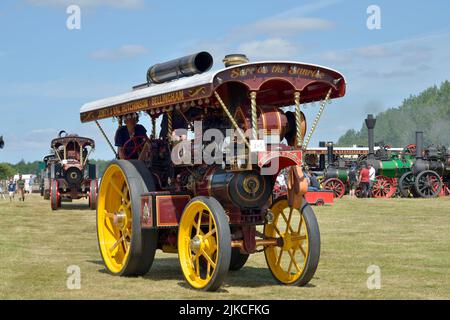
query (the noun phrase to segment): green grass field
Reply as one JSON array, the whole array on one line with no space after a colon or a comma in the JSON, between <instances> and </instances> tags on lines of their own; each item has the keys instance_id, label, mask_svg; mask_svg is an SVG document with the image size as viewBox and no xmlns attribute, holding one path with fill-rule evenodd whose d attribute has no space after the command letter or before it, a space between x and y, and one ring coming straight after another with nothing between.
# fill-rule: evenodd
<instances>
[{"instance_id":1,"label":"green grass field","mask_svg":"<svg viewBox=\"0 0 450 320\"><path fill-rule=\"evenodd\" d=\"M114 277L105 273L97 245L95 221L95 212L88 210L86 201L63 203L63 209L56 212L51 212L49 202L36 195L31 195L23 203L17 201L13 203L0 199L0 299L239 299L450 299L450 198L428 199L349 200L344 198L327 207L314 207L321 231L322 244L320 264L314 278L307 287L289 287L277 285L266 266L263 253L252 255L243 270L229 273L225 284L219 292L208 293L191 290L183 279L177 255L158 252L152 269L145 277L131 278ZM381 270L381 290L368 290L366 283L370 274L366 273L368 265L378 265ZM68 277L67 268L72 265L80 266L81 273L81 289L69 290L66 284Z\"/></svg>"}]
</instances>

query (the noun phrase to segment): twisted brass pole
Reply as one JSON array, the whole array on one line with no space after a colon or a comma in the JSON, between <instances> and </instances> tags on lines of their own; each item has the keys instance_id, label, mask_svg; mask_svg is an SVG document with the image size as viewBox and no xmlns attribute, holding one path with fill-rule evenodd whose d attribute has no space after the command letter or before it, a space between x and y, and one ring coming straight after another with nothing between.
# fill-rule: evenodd
<instances>
[{"instance_id":1,"label":"twisted brass pole","mask_svg":"<svg viewBox=\"0 0 450 320\"><path fill-rule=\"evenodd\" d=\"M156 120L153 116L151 119L152 125L152 134L153 138L156 138Z\"/></svg>"},{"instance_id":2,"label":"twisted brass pole","mask_svg":"<svg viewBox=\"0 0 450 320\"><path fill-rule=\"evenodd\" d=\"M256 97L257 93L254 91L253 90L250 94L251 100L251 108L252 128L252 133L253 139L257 140L258 138L258 129L257 116Z\"/></svg>"},{"instance_id":3,"label":"twisted brass pole","mask_svg":"<svg viewBox=\"0 0 450 320\"><path fill-rule=\"evenodd\" d=\"M95 122L99 129L102 134L106 140L108 144L114 153L116 158L118 158L118 155L115 149L110 141L106 135L106 134L103 129L100 125L98 121L96 119Z\"/></svg>"},{"instance_id":4,"label":"twisted brass pole","mask_svg":"<svg viewBox=\"0 0 450 320\"><path fill-rule=\"evenodd\" d=\"M303 148L306 149L314 132L326 105L330 97L332 90L332 88L330 88L325 98L322 102L318 112L309 132L306 140L305 140L303 144Z\"/></svg>"},{"instance_id":5,"label":"twisted brass pole","mask_svg":"<svg viewBox=\"0 0 450 320\"><path fill-rule=\"evenodd\" d=\"M228 109L219 95L215 90L214 93L222 108L235 128L241 138L249 149L250 149L250 146L244 134L240 128L238 126L234 118L231 114Z\"/></svg>"},{"instance_id":6,"label":"twisted brass pole","mask_svg":"<svg viewBox=\"0 0 450 320\"><path fill-rule=\"evenodd\" d=\"M170 111L167 112L168 122L168 129L167 136L170 141L172 134L172 112Z\"/></svg>"},{"instance_id":7,"label":"twisted brass pole","mask_svg":"<svg viewBox=\"0 0 450 320\"><path fill-rule=\"evenodd\" d=\"M301 147L303 142L302 140L301 123L301 119L300 100L300 92L298 91L296 91L294 95L294 97L296 108L295 112L296 130L296 137L297 143L296 147Z\"/></svg>"}]
</instances>

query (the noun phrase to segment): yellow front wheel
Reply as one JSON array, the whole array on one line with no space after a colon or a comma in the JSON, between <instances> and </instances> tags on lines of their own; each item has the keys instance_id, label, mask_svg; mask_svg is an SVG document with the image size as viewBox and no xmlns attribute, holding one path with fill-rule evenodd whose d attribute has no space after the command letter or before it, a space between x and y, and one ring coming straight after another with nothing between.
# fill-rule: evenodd
<instances>
[{"instance_id":1,"label":"yellow front wheel","mask_svg":"<svg viewBox=\"0 0 450 320\"><path fill-rule=\"evenodd\" d=\"M97 230L99 247L103 261L108 272L115 275L142 275L148 271L153 261L157 244L157 230L141 229L140 212L140 198L142 194L154 190L154 183L151 175L142 162L135 160L130 161L122 160L113 160L107 168L102 178L97 201Z\"/></svg>"},{"instance_id":2,"label":"yellow front wheel","mask_svg":"<svg viewBox=\"0 0 450 320\"><path fill-rule=\"evenodd\" d=\"M188 203L183 212L179 226L178 237L178 249L179 259L182 271L186 280L193 288L208 291L214 291L218 289L224 281L230 265L231 253L231 240L229 224L224 209L216 199L204 196L194 198Z\"/></svg>"},{"instance_id":3,"label":"yellow front wheel","mask_svg":"<svg viewBox=\"0 0 450 320\"><path fill-rule=\"evenodd\" d=\"M279 197L272 205L270 210L273 214L273 221L264 225L264 233L266 237L279 239L280 246L269 246L265 248L265 255L267 264L274 278L281 283L288 285L305 285L311 280L317 268L320 255L320 235L317 220L311 207L310 207L303 198L302 210L293 209L288 205L288 201L286 197Z\"/></svg>"}]
</instances>

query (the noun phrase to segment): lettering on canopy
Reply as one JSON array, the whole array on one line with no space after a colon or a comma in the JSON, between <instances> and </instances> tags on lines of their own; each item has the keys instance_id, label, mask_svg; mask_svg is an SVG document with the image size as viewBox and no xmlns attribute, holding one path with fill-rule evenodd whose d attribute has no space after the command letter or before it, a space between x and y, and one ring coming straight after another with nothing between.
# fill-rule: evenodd
<instances>
[{"instance_id":1,"label":"lettering on canopy","mask_svg":"<svg viewBox=\"0 0 450 320\"><path fill-rule=\"evenodd\" d=\"M259 65L249 65L231 68L220 73L215 80L215 86L225 81L235 80L245 82L248 84L252 82L256 85L270 78L284 78L292 82L308 80L313 81L323 81L328 82L333 85L333 80L342 77L331 70L327 70L317 66L299 64L279 63L266 63Z\"/></svg>"},{"instance_id":2,"label":"lettering on canopy","mask_svg":"<svg viewBox=\"0 0 450 320\"><path fill-rule=\"evenodd\" d=\"M159 95L151 97L149 103L150 106L153 107L165 106L166 105L178 103L183 101L184 99L184 93L183 89L178 91L172 92Z\"/></svg>"},{"instance_id":3,"label":"lettering on canopy","mask_svg":"<svg viewBox=\"0 0 450 320\"><path fill-rule=\"evenodd\" d=\"M233 79L248 78L255 75L270 75L293 76L302 76L307 77L313 79L324 79L325 74L320 72L318 69L313 70L308 68L300 67L294 65L290 66L284 65L276 65L268 66L262 65L264 66L251 66L239 68L232 69L230 76Z\"/></svg>"},{"instance_id":4,"label":"lettering on canopy","mask_svg":"<svg viewBox=\"0 0 450 320\"><path fill-rule=\"evenodd\" d=\"M159 94L160 95L151 96L138 100L103 108L96 110L85 112L80 115L82 122L86 122L101 119L108 118L134 112L176 104L197 99L200 99L209 97L211 93L211 86L200 86Z\"/></svg>"}]
</instances>

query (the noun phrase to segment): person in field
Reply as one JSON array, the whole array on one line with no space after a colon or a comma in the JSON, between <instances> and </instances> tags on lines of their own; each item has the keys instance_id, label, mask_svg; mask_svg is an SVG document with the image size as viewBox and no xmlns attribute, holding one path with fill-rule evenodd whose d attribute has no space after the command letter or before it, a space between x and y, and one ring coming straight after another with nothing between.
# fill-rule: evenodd
<instances>
[{"instance_id":1,"label":"person in field","mask_svg":"<svg viewBox=\"0 0 450 320\"><path fill-rule=\"evenodd\" d=\"M356 189L358 184L358 180L356 164L353 163L349 171L349 189L350 187L349 194L350 198L352 199L356 198Z\"/></svg>"},{"instance_id":2,"label":"person in field","mask_svg":"<svg viewBox=\"0 0 450 320\"><path fill-rule=\"evenodd\" d=\"M118 128L115 135L115 146L118 147L118 153L119 159L139 159L139 152L135 151L133 147L141 141L135 141L137 140L148 139L146 135L147 131L144 126L138 123L139 119L139 115L136 113L130 113L123 117L125 125ZM129 140L135 138L135 137L139 137L134 141Z\"/></svg>"},{"instance_id":3,"label":"person in field","mask_svg":"<svg viewBox=\"0 0 450 320\"><path fill-rule=\"evenodd\" d=\"M359 184L361 188L362 196L363 198L367 198L369 193L370 173L368 164L367 164L360 170L359 179Z\"/></svg>"},{"instance_id":4,"label":"person in field","mask_svg":"<svg viewBox=\"0 0 450 320\"><path fill-rule=\"evenodd\" d=\"M1 182L0 185L0 196L5 200L6 200L5 193L4 195L3 185L2 187L3 182Z\"/></svg>"},{"instance_id":5,"label":"person in field","mask_svg":"<svg viewBox=\"0 0 450 320\"><path fill-rule=\"evenodd\" d=\"M376 171L372 164L369 164L369 196L372 197L372 189L376 179Z\"/></svg>"},{"instance_id":6,"label":"person in field","mask_svg":"<svg viewBox=\"0 0 450 320\"><path fill-rule=\"evenodd\" d=\"M17 189L20 195L19 201L21 198L23 202L24 200L25 202L25 183L26 183L24 179L22 179L22 175L20 174L19 173L19 178L16 183L17 183Z\"/></svg>"},{"instance_id":7,"label":"person in field","mask_svg":"<svg viewBox=\"0 0 450 320\"><path fill-rule=\"evenodd\" d=\"M9 196L10 202L12 202L14 198L16 190L16 184L13 179L14 178L10 177L7 188Z\"/></svg>"}]
</instances>

